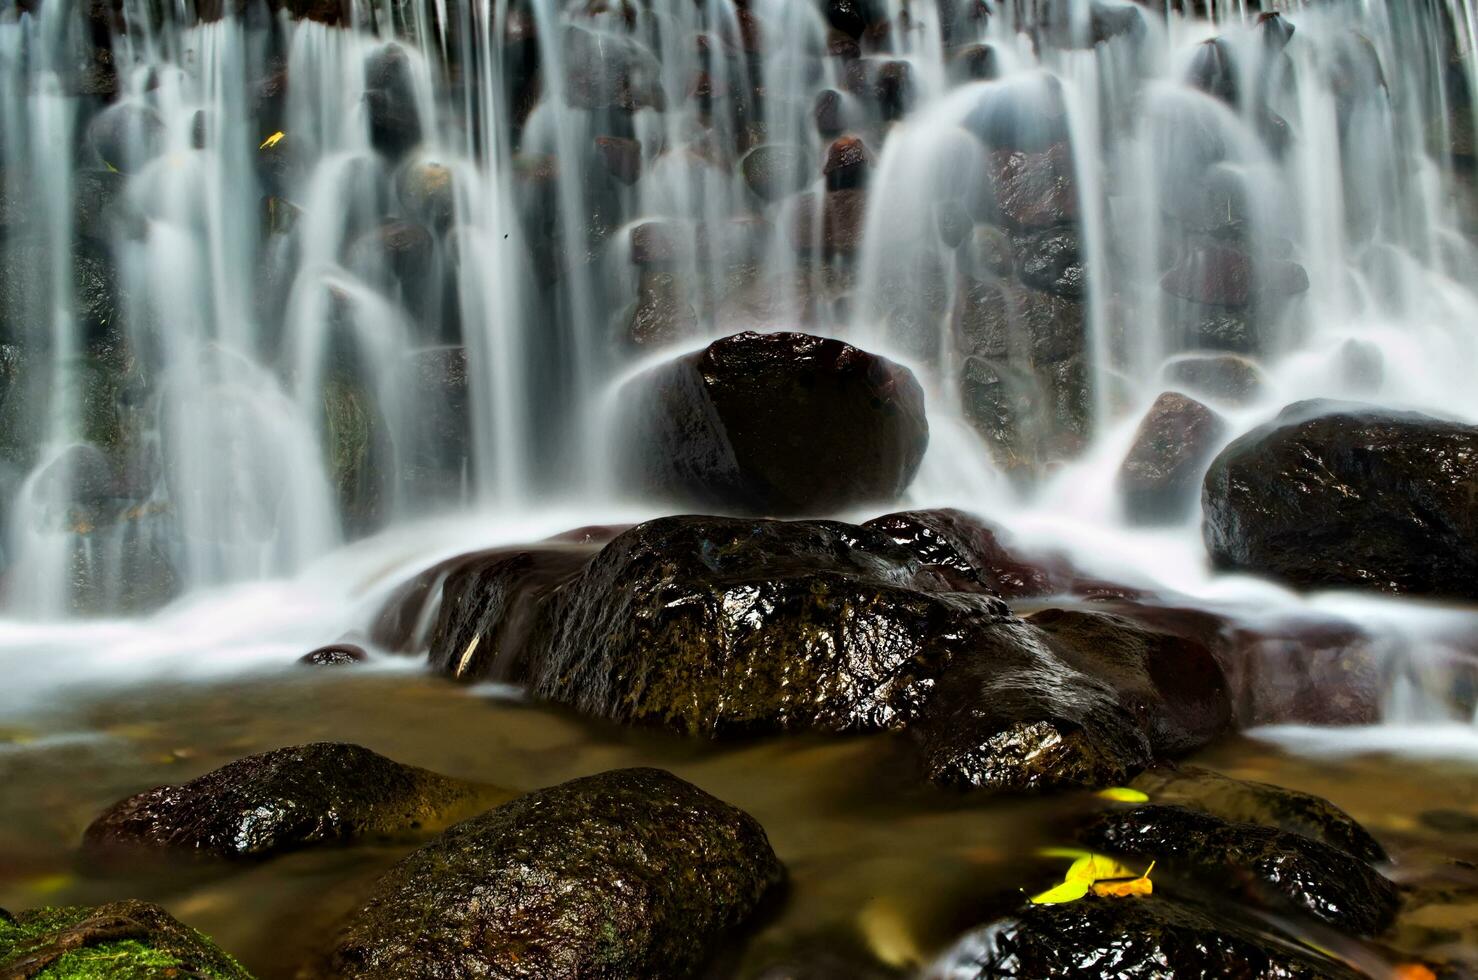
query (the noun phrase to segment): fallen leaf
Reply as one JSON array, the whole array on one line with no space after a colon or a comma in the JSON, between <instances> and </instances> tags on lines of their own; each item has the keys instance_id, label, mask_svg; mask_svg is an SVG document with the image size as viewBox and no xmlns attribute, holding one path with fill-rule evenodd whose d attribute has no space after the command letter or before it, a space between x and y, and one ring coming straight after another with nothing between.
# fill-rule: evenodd
<instances>
[{"instance_id":1,"label":"fallen leaf","mask_svg":"<svg viewBox=\"0 0 1478 980\"><path fill-rule=\"evenodd\" d=\"M1153 893L1153 884L1149 877L1154 865L1153 861L1143 874L1136 878L1111 880L1101 880L1094 883L1092 887L1094 894L1100 897L1115 897L1120 898L1141 895L1148 895Z\"/></svg>"},{"instance_id":2,"label":"fallen leaf","mask_svg":"<svg viewBox=\"0 0 1478 980\"><path fill-rule=\"evenodd\" d=\"M1066 873L1064 881L1085 881L1089 883L1107 879L1135 878L1135 872L1110 858L1095 854L1089 854L1076 860Z\"/></svg>"},{"instance_id":3,"label":"fallen leaf","mask_svg":"<svg viewBox=\"0 0 1478 980\"><path fill-rule=\"evenodd\" d=\"M1412 964L1402 964L1395 967L1393 974L1393 980L1437 980L1436 974L1429 968L1422 964L1414 963Z\"/></svg>"},{"instance_id":4,"label":"fallen leaf","mask_svg":"<svg viewBox=\"0 0 1478 980\"><path fill-rule=\"evenodd\" d=\"M1030 898L1032 904L1057 904L1069 902L1082 898L1087 894L1091 886L1091 882L1084 880L1069 880Z\"/></svg>"},{"instance_id":5,"label":"fallen leaf","mask_svg":"<svg viewBox=\"0 0 1478 980\"><path fill-rule=\"evenodd\" d=\"M1096 792L1098 797L1116 802L1135 803L1144 803L1149 801L1150 797L1142 791L1126 787L1111 787Z\"/></svg>"},{"instance_id":6,"label":"fallen leaf","mask_svg":"<svg viewBox=\"0 0 1478 980\"><path fill-rule=\"evenodd\" d=\"M259 150L271 148L285 138L285 133L281 131L277 131L266 138L259 146Z\"/></svg>"}]
</instances>

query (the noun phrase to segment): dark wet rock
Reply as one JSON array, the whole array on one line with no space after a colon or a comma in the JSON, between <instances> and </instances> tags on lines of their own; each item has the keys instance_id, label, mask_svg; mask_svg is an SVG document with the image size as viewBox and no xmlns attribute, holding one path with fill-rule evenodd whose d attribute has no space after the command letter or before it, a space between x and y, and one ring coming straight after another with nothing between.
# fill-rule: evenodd
<instances>
[{"instance_id":1,"label":"dark wet rock","mask_svg":"<svg viewBox=\"0 0 1478 980\"><path fill-rule=\"evenodd\" d=\"M993 176L994 203L1002 220L1014 230L1023 231L1073 223L1078 216L1078 203L1071 148L1065 141L1040 152L1014 151L998 151L991 154L990 163Z\"/></svg>"},{"instance_id":2,"label":"dark wet rock","mask_svg":"<svg viewBox=\"0 0 1478 980\"><path fill-rule=\"evenodd\" d=\"M43 908L20 912L14 916L0 913L0 975L17 980L100 980L104 978L159 980L175 977L205 980L251 980L250 974L205 936L177 921L160 906L134 899L89 907L76 906Z\"/></svg>"},{"instance_id":3,"label":"dark wet rock","mask_svg":"<svg viewBox=\"0 0 1478 980\"><path fill-rule=\"evenodd\" d=\"M416 424L409 445L401 449L401 464L412 499L436 501L459 497L472 479L472 426L467 354L460 345L424 349L408 354L403 364L403 393L417 409L410 414Z\"/></svg>"},{"instance_id":4,"label":"dark wet rock","mask_svg":"<svg viewBox=\"0 0 1478 980\"><path fill-rule=\"evenodd\" d=\"M625 394L626 431L631 438L626 482L663 496L737 510L764 513L826 513L863 502L892 500L908 488L929 441L922 390L908 369L835 340L794 333L741 333L714 342L703 350L674 359L638 377Z\"/></svg>"},{"instance_id":5,"label":"dark wet rock","mask_svg":"<svg viewBox=\"0 0 1478 980\"><path fill-rule=\"evenodd\" d=\"M971 232L966 255L966 267L973 277L975 284L984 285L991 283L994 279L1003 278L1012 275L1015 259L1014 246L1009 235L999 228L988 224L975 224ZM972 293L972 300L977 301L986 295L982 293L977 296Z\"/></svg>"},{"instance_id":6,"label":"dark wet rock","mask_svg":"<svg viewBox=\"0 0 1478 980\"><path fill-rule=\"evenodd\" d=\"M339 643L315 649L299 658L298 663L311 666L347 666L367 662L370 657L363 647L350 643Z\"/></svg>"},{"instance_id":7,"label":"dark wet rock","mask_svg":"<svg viewBox=\"0 0 1478 980\"><path fill-rule=\"evenodd\" d=\"M681 278L670 272L647 269L641 273L637 299L626 317L625 339L638 348L650 348L672 343L697 332L698 318L693 306L688 302Z\"/></svg>"},{"instance_id":8,"label":"dark wet rock","mask_svg":"<svg viewBox=\"0 0 1478 980\"><path fill-rule=\"evenodd\" d=\"M1240 727L1276 724L1338 725L1368 725L1380 722L1389 682L1384 656L1370 636L1353 624L1339 619L1307 615L1227 627L1220 655L1232 686Z\"/></svg>"},{"instance_id":9,"label":"dark wet rock","mask_svg":"<svg viewBox=\"0 0 1478 980\"><path fill-rule=\"evenodd\" d=\"M143 219L128 200L125 192L128 179L123 174L107 170L79 170L72 175L73 187L73 226L75 234L106 244L117 234L131 235L141 229Z\"/></svg>"},{"instance_id":10,"label":"dark wet rock","mask_svg":"<svg viewBox=\"0 0 1478 980\"><path fill-rule=\"evenodd\" d=\"M825 0L824 11L827 23L834 29L846 36L855 39L860 38L871 24L885 14L874 7L873 0Z\"/></svg>"},{"instance_id":11,"label":"dark wet rock","mask_svg":"<svg viewBox=\"0 0 1478 980\"><path fill-rule=\"evenodd\" d=\"M1206 305L1177 298L1167 293L1164 320L1168 328L1181 336L1183 345L1188 348L1248 355L1260 355L1266 346L1264 339L1266 319L1251 307L1235 308Z\"/></svg>"},{"instance_id":12,"label":"dark wet rock","mask_svg":"<svg viewBox=\"0 0 1478 980\"><path fill-rule=\"evenodd\" d=\"M935 206L936 225L941 241L947 248L954 249L960 247L972 233L972 221L964 208L958 201L944 201Z\"/></svg>"},{"instance_id":13,"label":"dark wet rock","mask_svg":"<svg viewBox=\"0 0 1478 980\"><path fill-rule=\"evenodd\" d=\"M355 240L350 249L349 266L371 282L388 280L398 286L410 310L423 309L435 255L435 243L429 231L419 223L393 219L364 233Z\"/></svg>"},{"instance_id":14,"label":"dark wet rock","mask_svg":"<svg viewBox=\"0 0 1478 980\"><path fill-rule=\"evenodd\" d=\"M846 128L846 110L842 94L831 88L817 94L813 107L813 118L818 132L824 139L832 139L841 134Z\"/></svg>"},{"instance_id":15,"label":"dark wet rock","mask_svg":"<svg viewBox=\"0 0 1478 980\"><path fill-rule=\"evenodd\" d=\"M0 239L0 259L6 275L0 277L0 341L21 343L31 350L46 349L53 341L50 313L52 302L53 262L59 259L55 252L39 242L24 238ZM103 244L83 239L71 244L70 253L59 257L62 264L70 263L70 280L74 286L72 315L86 333L89 342L107 341L122 336L125 296L119 285L111 255Z\"/></svg>"},{"instance_id":16,"label":"dark wet rock","mask_svg":"<svg viewBox=\"0 0 1478 980\"><path fill-rule=\"evenodd\" d=\"M1270 11L1259 14L1257 21L1257 30L1266 45L1272 50L1282 50L1292 38L1296 30L1295 26L1278 11Z\"/></svg>"},{"instance_id":17,"label":"dark wet rock","mask_svg":"<svg viewBox=\"0 0 1478 980\"><path fill-rule=\"evenodd\" d=\"M1239 894L1270 909L1292 908L1313 915L1347 931L1364 936L1376 935L1392 923L1399 903L1397 888L1362 860L1330 844L1268 826L1229 821L1189 807L1154 803L1102 813L1080 831L1079 837L1087 846L1110 853L1154 859L1167 877L1183 875L1221 894Z\"/></svg>"},{"instance_id":18,"label":"dark wet rock","mask_svg":"<svg viewBox=\"0 0 1478 980\"><path fill-rule=\"evenodd\" d=\"M398 160L422 140L422 124L417 107L413 69L408 52L401 45L393 43L384 46L369 56L365 63L365 100L371 146L391 160Z\"/></svg>"},{"instance_id":19,"label":"dark wet rock","mask_svg":"<svg viewBox=\"0 0 1478 980\"><path fill-rule=\"evenodd\" d=\"M632 39L608 33L599 33L570 25L563 33L564 58L569 74L564 92L565 99L572 106L579 109L635 111L644 108L664 109L665 105L661 83L661 66L650 52Z\"/></svg>"},{"instance_id":20,"label":"dark wet rock","mask_svg":"<svg viewBox=\"0 0 1478 980\"><path fill-rule=\"evenodd\" d=\"M1221 401L1233 405L1242 405L1254 401L1261 395L1267 384L1266 375L1253 360L1234 354L1207 351L1190 353L1167 362L1161 370L1161 379L1165 383L1186 389L1193 394Z\"/></svg>"},{"instance_id":21,"label":"dark wet rock","mask_svg":"<svg viewBox=\"0 0 1478 980\"><path fill-rule=\"evenodd\" d=\"M911 727L931 779L946 785L1012 791L1115 785L1133 776L1157 757L1184 753L1203 746L1230 727L1231 709L1222 673L1209 649L1182 636L1147 628L1122 617L1052 608L1032 615L1025 623L1008 620L975 633L975 652L942 678L920 721Z\"/></svg>"},{"instance_id":22,"label":"dark wet rock","mask_svg":"<svg viewBox=\"0 0 1478 980\"><path fill-rule=\"evenodd\" d=\"M1222 418L1201 403L1178 393L1166 392L1159 397L1144 417L1118 473L1118 487L1130 517L1140 523L1175 523L1188 515L1198 500L1201 480L1226 431Z\"/></svg>"},{"instance_id":23,"label":"dark wet rock","mask_svg":"<svg viewBox=\"0 0 1478 980\"><path fill-rule=\"evenodd\" d=\"M1023 75L983 88L979 103L964 120L964 127L994 153L1009 151L1030 155L1042 154L1057 145L1065 145L1069 135L1065 101L1059 80L1047 75Z\"/></svg>"},{"instance_id":24,"label":"dark wet rock","mask_svg":"<svg viewBox=\"0 0 1478 980\"><path fill-rule=\"evenodd\" d=\"M377 884L368 903L352 915L324 973L343 978L418 978L430 975L535 978L685 976L698 967L724 937L748 918L767 891L780 882L784 872L761 828L751 817L663 771L630 768L579 779L529 794L457 826L397 864Z\"/></svg>"},{"instance_id":25,"label":"dark wet rock","mask_svg":"<svg viewBox=\"0 0 1478 980\"><path fill-rule=\"evenodd\" d=\"M412 159L401 168L396 177L396 189L401 205L408 214L427 227L437 230L445 230L453 222L456 207L453 175L448 165L429 159Z\"/></svg>"},{"instance_id":26,"label":"dark wet rock","mask_svg":"<svg viewBox=\"0 0 1478 980\"><path fill-rule=\"evenodd\" d=\"M1173 296L1210 306L1244 307L1261 298L1279 299L1305 292L1309 286L1307 274L1299 264L1283 260L1272 259L1257 263L1245 252L1227 245L1209 244L1194 249L1161 279L1162 288Z\"/></svg>"},{"instance_id":27,"label":"dark wet rock","mask_svg":"<svg viewBox=\"0 0 1478 980\"><path fill-rule=\"evenodd\" d=\"M757 147L747 153L741 162L741 170L747 186L756 196L766 201L775 201L801 190L810 180L808 156L803 147L785 144L765 144Z\"/></svg>"},{"instance_id":28,"label":"dark wet rock","mask_svg":"<svg viewBox=\"0 0 1478 980\"><path fill-rule=\"evenodd\" d=\"M536 696L570 705L586 714L622 722L652 724L712 737L788 730L865 731L901 726L916 715L937 680L958 657L974 650L973 627L1006 617L1005 604L984 594L955 592L893 541L870 529L831 522L790 522L710 517L672 517L641 524L610 542L579 576L553 592L522 679Z\"/></svg>"},{"instance_id":29,"label":"dark wet rock","mask_svg":"<svg viewBox=\"0 0 1478 980\"><path fill-rule=\"evenodd\" d=\"M1150 796L1152 803L1182 806L1207 813L1227 821L1254 824L1301 835L1330 845L1367 862L1378 863L1387 860L1386 852L1369 832L1340 808L1320 797L1271 784L1234 779L1206 769L1188 766L1156 768L1141 774L1132 785Z\"/></svg>"},{"instance_id":30,"label":"dark wet rock","mask_svg":"<svg viewBox=\"0 0 1478 980\"><path fill-rule=\"evenodd\" d=\"M916 97L916 93L911 64L902 60L888 60L875 68L872 79L871 93L881 118L887 122L903 118L913 106Z\"/></svg>"},{"instance_id":31,"label":"dark wet rock","mask_svg":"<svg viewBox=\"0 0 1478 980\"><path fill-rule=\"evenodd\" d=\"M898 512L870 520L863 526L881 532L910 551L920 563L950 577L957 576L1007 600L1062 595L1079 595L1097 599L1133 597L1135 590L1094 579L1077 569L1062 554L1036 553L1016 546L1000 528L956 509L934 509Z\"/></svg>"},{"instance_id":32,"label":"dark wet rock","mask_svg":"<svg viewBox=\"0 0 1478 980\"><path fill-rule=\"evenodd\" d=\"M619 182L629 186L635 184L640 178L642 170L642 144L639 140L612 136L600 136L595 138L594 144L599 158L610 175Z\"/></svg>"},{"instance_id":33,"label":"dark wet rock","mask_svg":"<svg viewBox=\"0 0 1478 980\"><path fill-rule=\"evenodd\" d=\"M1079 236L1075 229L1068 227L1056 227L1017 237L1015 244L1020 278L1027 286L1070 299L1081 299L1086 293L1087 278L1080 253Z\"/></svg>"},{"instance_id":34,"label":"dark wet rock","mask_svg":"<svg viewBox=\"0 0 1478 980\"><path fill-rule=\"evenodd\" d=\"M998 53L991 44L976 43L961 48L951 53L949 57L948 68L950 76L955 82L993 80L1001 76L1001 70Z\"/></svg>"},{"instance_id":35,"label":"dark wet rock","mask_svg":"<svg viewBox=\"0 0 1478 980\"><path fill-rule=\"evenodd\" d=\"M1396 412L1353 403L1313 401L1290 405L1274 420L1234 441L1214 460L1203 486L1204 538L1214 561L1221 567L1267 574L1303 588L1359 587L1391 593L1478 597L1478 515L1472 503L1478 495L1478 428L1413 413Z\"/></svg>"},{"instance_id":36,"label":"dark wet rock","mask_svg":"<svg viewBox=\"0 0 1478 980\"><path fill-rule=\"evenodd\" d=\"M1198 48L1189 68L1187 81L1192 86L1234 107L1240 106L1241 100L1238 68L1234 61L1230 45L1224 38L1217 37L1205 41Z\"/></svg>"},{"instance_id":37,"label":"dark wet rock","mask_svg":"<svg viewBox=\"0 0 1478 980\"><path fill-rule=\"evenodd\" d=\"M114 105L100 113L88 124L87 135L99 161L112 170L125 174L135 174L164 149L168 131L162 117L151 108L131 102Z\"/></svg>"},{"instance_id":38,"label":"dark wet rock","mask_svg":"<svg viewBox=\"0 0 1478 980\"><path fill-rule=\"evenodd\" d=\"M295 18L311 20L330 25L347 24L351 18L346 0L282 0L282 4Z\"/></svg>"},{"instance_id":39,"label":"dark wet rock","mask_svg":"<svg viewBox=\"0 0 1478 980\"><path fill-rule=\"evenodd\" d=\"M355 744L321 742L249 756L178 786L162 786L118 802L96 819L85 831L82 851L94 866L115 866L151 858L197 859L254 859L311 846L368 838L403 839L474 813L508 794L492 787L460 781L423 769L402 765Z\"/></svg>"},{"instance_id":40,"label":"dark wet rock","mask_svg":"<svg viewBox=\"0 0 1478 980\"><path fill-rule=\"evenodd\" d=\"M858 188L832 191L820 196L808 192L795 198L791 239L793 247L800 253L809 253L818 250L829 255L853 256L861 251L865 230L867 195L865 190Z\"/></svg>"},{"instance_id":41,"label":"dark wet rock","mask_svg":"<svg viewBox=\"0 0 1478 980\"><path fill-rule=\"evenodd\" d=\"M872 161L871 154L862 140L855 136L844 136L833 141L827 151L823 170L828 190L840 190L860 187L865 184Z\"/></svg>"},{"instance_id":42,"label":"dark wet rock","mask_svg":"<svg viewBox=\"0 0 1478 980\"><path fill-rule=\"evenodd\" d=\"M630 230L630 261L639 267L674 264L686 251L690 237L681 226L674 221L645 221Z\"/></svg>"},{"instance_id":43,"label":"dark wet rock","mask_svg":"<svg viewBox=\"0 0 1478 980\"><path fill-rule=\"evenodd\" d=\"M1037 980L1080 980L1090 977L1154 977L1163 980L1200 980L1214 976L1226 980L1357 980L1357 974L1281 936L1264 934L1214 912L1155 895L1136 899L1086 898L1068 903L1027 906L1016 916L996 922L965 938L947 958L953 979L980 980L1009 977Z\"/></svg>"},{"instance_id":44,"label":"dark wet rock","mask_svg":"<svg viewBox=\"0 0 1478 980\"><path fill-rule=\"evenodd\" d=\"M346 377L336 376L326 379L322 388L322 440L326 469L346 532L353 536L369 533L379 528L388 514L395 475L395 455L387 424L374 398L366 386Z\"/></svg>"},{"instance_id":45,"label":"dark wet rock","mask_svg":"<svg viewBox=\"0 0 1478 980\"><path fill-rule=\"evenodd\" d=\"M440 602L431 638L429 659L433 671L462 681L505 680L516 667L549 594L578 575L592 559L596 549L586 542L569 541L522 549L501 549L465 557L447 568L439 586Z\"/></svg>"}]
</instances>

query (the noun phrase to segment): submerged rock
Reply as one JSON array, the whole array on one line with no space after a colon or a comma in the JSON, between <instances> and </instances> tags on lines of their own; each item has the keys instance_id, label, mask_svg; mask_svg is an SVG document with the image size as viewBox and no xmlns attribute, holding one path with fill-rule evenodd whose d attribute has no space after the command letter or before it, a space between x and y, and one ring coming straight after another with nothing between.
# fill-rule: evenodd
<instances>
[{"instance_id":1,"label":"submerged rock","mask_svg":"<svg viewBox=\"0 0 1478 980\"><path fill-rule=\"evenodd\" d=\"M1197 353L1190 353L1167 362L1161 370L1161 378L1165 383L1186 389L1192 393L1234 405L1247 404L1260 396L1267 385L1267 377L1256 362L1236 354L1208 351Z\"/></svg>"},{"instance_id":2,"label":"submerged rock","mask_svg":"<svg viewBox=\"0 0 1478 980\"><path fill-rule=\"evenodd\" d=\"M552 592L521 677L535 696L573 706L584 713L620 722L654 724L708 737L787 730L866 731L900 726L915 717L941 675L962 654L976 649L973 628L1008 616L1003 603L982 593L953 592L902 548L878 532L834 522L784 522L711 517L670 517L639 525L610 542L579 576Z\"/></svg>"},{"instance_id":3,"label":"submerged rock","mask_svg":"<svg viewBox=\"0 0 1478 980\"><path fill-rule=\"evenodd\" d=\"M1289 907L1308 913L1362 937L1379 933L1393 922L1400 900L1396 887L1361 859L1325 842L1268 826L1229 821L1186 806L1155 803L1101 813L1078 834L1085 845L1109 853L1153 859L1167 876L1184 875L1218 893L1236 892L1275 911Z\"/></svg>"},{"instance_id":4,"label":"submerged rock","mask_svg":"<svg viewBox=\"0 0 1478 980\"><path fill-rule=\"evenodd\" d=\"M1385 861L1387 856L1380 844L1357 822L1333 803L1318 796L1265 783L1234 779L1206 769L1186 766L1157 768L1141 774L1132 785L1149 795L1154 802L1179 805L1207 813L1228 821L1249 823L1275 828L1323 842L1371 863Z\"/></svg>"},{"instance_id":5,"label":"submerged rock","mask_svg":"<svg viewBox=\"0 0 1478 980\"><path fill-rule=\"evenodd\" d=\"M919 721L912 727L929 777L941 784L1006 792L1114 785L1134 776L1155 758L1187 752L1205 745L1230 726L1231 709L1222 672L1208 648L1176 634L1152 630L1117 616L1053 609L1020 620L996 623L972 634L972 652L941 678Z\"/></svg>"},{"instance_id":6,"label":"submerged rock","mask_svg":"<svg viewBox=\"0 0 1478 980\"><path fill-rule=\"evenodd\" d=\"M1234 441L1213 462L1203 488L1204 536L1209 553L1220 567L1267 574L1303 588L1359 587L1391 593L1478 597L1478 439L1478 427L1353 403L1312 401L1290 405L1277 418Z\"/></svg>"},{"instance_id":7,"label":"submerged rock","mask_svg":"<svg viewBox=\"0 0 1478 980\"><path fill-rule=\"evenodd\" d=\"M306 846L342 842L359 838L405 838L430 827L443 826L507 796L503 791L400 764L360 746L342 743L314 743L248 756L181 785L158 787L116 803L89 826L83 838L83 854L94 864L117 865L153 856L189 859L216 858L231 859L260 858Z\"/></svg>"},{"instance_id":8,"label":"submerged rock","mask_svg":"<svg viewBox=\"0 0 1478 980\"><path fill-rule=\"evenodd\" d=\"M0 911L0 976L22 980L98 980L112 977L121 980L166 980L170 978L199 978L203 980L251 980L250 974L206 937L176 920L158 905L134 899L89 907L77 906L35 909L9 916Z\"/></svg>"},{"instance_id":9,"label":"submerged rock","mask_svg":"<svg viewBox=\"0 0 1478 980\"><path fill-rule=\"evenodd\" d=\"M1001 976L1037 980L1083 980L1090 977L1138 978L1151 976L1160 980L1201 980L1212 977L1228 980L1357 980L1359 975L1334 961L1324 959L1281 936L1265 935L1209 911L1156 896L1128 899L1090 897L1063 904L1031 905L1013 917L993 923L962 940L944 962L950 980L992 980Z\"/></svg>"},{"instance_id":10,"label":"submerged rock","mask_svg":"<svg viewBox=\"0 0 1478 980\"><path fill-rule=\"evenodd\" d=\"M429 976L469 976L555 980L565 978L686 976L703 962L726 933L743 923L784 872L761 827L748 815L665 772L650 768L610 771L531 793L457 826L403 860L381 878L367 904L352 915L323 972L338 978L421 978Z\"/></svg>"},{"instance_id":11,"label":"submerged rock","mask_svg":"<svg viewBox=\"0 0 1478 980\"><path fill-rule=\"evenodd\" d=\"M1296 263L1278 259L1267 259L1257 263L1245 252L1227 245L1209 244L1194 249L1162 278L1161 287L1173 296L1209 306L1244 307L1260 299L1281 299L1309 290L1309 281L1306 271Z\"/></svg>"},{"instance_id":12,"label":"submerged rock","mask_svg":"<svg viewBox=\"0 0 1478 980\"><path fill-rule=\"evenodd\" d=\"M1174 392L1167 392L1160 395L1144 417L1119 471L1118 486L1130 518L1140 523L1175 523L1190 513L1197 499L1201 479L1225 432L1225 424L1220 416L1199 402Z\"/></svg>"},{"instance_id":13,"label":"submerged rock","mask_svg":"<svg viewBox=\"0 0 1478 980\"><path fill-rule=\"evenodd\" d=\"M341 643L315 649L299 658L298 663L311 666L347 666L367 662L370 657L363 647L350 643Z\"/></svg>"},{"instance_id":14,"label":"submerged rock","mask_svg":"<svg viewBox=\"0 0 1478 980\"><path fill-rule=\"evenodd\" d=\"M756 147L745 155L740 164L743 177L750 191L764 201L774 201L801 190L810 180L809 156L804 147L788 144L769 144Z\"/></svg>"},{"instance_id":15,"label":"submerged rock","mask_svg":"<svg viewBox=\"0 0 1478 980\"><path fill-rule=\"evenodd\" d=\"M907 488L919 466L929 438L922 391L909 369L841 342L797 333L742 333L717 341L703 350L670 361L640 376L626 389L625 420L617 430L631 439L624 472L627 485L653 495L737 511L767 513L824 513L871 501L893 500Z\"/></svg>"}]
</instances>

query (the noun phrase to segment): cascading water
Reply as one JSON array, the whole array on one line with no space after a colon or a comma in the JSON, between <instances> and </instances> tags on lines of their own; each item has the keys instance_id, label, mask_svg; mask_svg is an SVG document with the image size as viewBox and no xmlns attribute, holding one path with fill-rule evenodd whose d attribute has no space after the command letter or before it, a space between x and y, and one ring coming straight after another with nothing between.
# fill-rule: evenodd
<instances>
[{"instance_id":1,"label":"cascading water","mask_svg":"<svg viewBox=\"0 0 1478 980\"><path fill-rule=\"evenodd\" d=\"M188 6L20 4L0 21L6 360L7 611L19 619L143 611L203 587L293 576L349 541L465 504L514 520L559 506L604 516L623 433L607 431L612 389L647 357L741 329L797 328L842 337L908 361L926 382L935 439L912 499L957 502L1070 546L1092 538L1097 557L1182 588L1225 591L1199 560L1193 517L1170 529L1142 530L1125 521L1113 480L1137 419L1186 361L1255 359L1260 395L1222 409L1243 429L1299 397L1348 397L1473 419L1474 294L1468 214L1475 12L1470 2L1290 4L1274 17L1219 1L1205 19L1118 2L895 4L888 33L849 37L810 5L773 1L588 7L539 3L326 6L330 25L251 3L224 19ZM1171 285L1177 261L1190 290L1231 275L1252 299L1216 311ZM993 303L1005 308L1005 347L978 343ZM1038 198L1013 202L987 187L1018 179ZM1014 248L1028 256L1016 282L1001 261Z\"/></svg>"}]
</instances>

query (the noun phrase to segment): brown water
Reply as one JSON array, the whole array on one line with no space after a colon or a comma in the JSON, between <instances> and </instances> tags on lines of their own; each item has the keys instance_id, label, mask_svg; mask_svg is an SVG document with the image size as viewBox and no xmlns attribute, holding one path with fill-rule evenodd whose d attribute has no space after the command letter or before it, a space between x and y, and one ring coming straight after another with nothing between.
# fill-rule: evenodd
<instances>
[{"instance_id":1,"label":"brown water","mask_svg":"<svg viewBox=\"0 0 1478 980\"><path fill-rule=\"evenodd\" d=\"M429 677L339 668L207 686L115 690L104 698L70 698L70 706L22 729L0 730L0 906L12 908L135 897L153 899L215 938L262 979L291 976L308 953L329 943L335 920L359 901L373 877L414 845L376 845L312 851L232 870L121 878L92 878L76 861L76 842L95 814L119 798L159 784L185 780L249 753L316 740L356 741L402 762L523 791L611 768L649 764L669 769L759 818L791 874L790 893L761 929L763 941L815 933L851 937L901 965L933 956L964 930L1002 913L1061 873L1061 868L1032 855L1038 845L1063 842L1054 828L1097 801L1083 794L1032 800L992 800L933 790L922 783L900 741L890 737L775 740L723 747L590 724L558 711L515 703ZM1478 764L1366 756L1335 761L1301 759L1248 739L1230 739L1194 761L1240 777L1268 781L1325 795L1371 828L1394 853L1393 877L1417 887L1392 937L1392 963L1414 953L1478 961Z\"/></svg>"}]
</instances>

